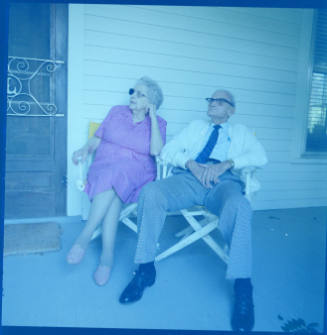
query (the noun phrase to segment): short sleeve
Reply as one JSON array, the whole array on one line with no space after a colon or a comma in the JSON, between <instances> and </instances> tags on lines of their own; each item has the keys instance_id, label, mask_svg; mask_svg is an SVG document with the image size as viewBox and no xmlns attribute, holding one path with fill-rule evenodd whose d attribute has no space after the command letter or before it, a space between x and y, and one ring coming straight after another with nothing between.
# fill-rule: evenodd
<instances>
[{"instance_id":1,"label":"short sleeve","mask_svg":"<svg viewBox=\"0 0 327 335\"><path fill-rule=\"evenodd\" d=\"M114 107L112 107L106 117L102 122L97 130L94 135L102 139L106 130L106 128L116 110L116 106Z\"/></svg>"}]
</instances>

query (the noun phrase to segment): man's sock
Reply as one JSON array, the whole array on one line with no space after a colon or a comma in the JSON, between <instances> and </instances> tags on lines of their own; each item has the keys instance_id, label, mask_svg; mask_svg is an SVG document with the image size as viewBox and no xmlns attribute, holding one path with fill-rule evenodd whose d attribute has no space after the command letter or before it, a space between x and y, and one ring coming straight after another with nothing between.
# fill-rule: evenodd
<instances>
[{"instance_id":1,"label":"man's sock","mask_svg":"<svg viewBox=\"0 0 327 335\"><path fill-rule=\"evenodd\" d=\"M251 279L249 278L236 278L234 284L234 290L237 292L247 292L252 293L252 286Z\"/></svg>"},{"instance_id":2,"label":"man's sock","mask_svg":"<svg viewBox=\"0 0 327 335\"><path fill-rule=\"evenodd\" d=\"M153 262L143 263L139 265L139 270L143 272L147 272L147 273L155 271L154 262L155 261L151 261Z\"/></svg>"}]
</instances>

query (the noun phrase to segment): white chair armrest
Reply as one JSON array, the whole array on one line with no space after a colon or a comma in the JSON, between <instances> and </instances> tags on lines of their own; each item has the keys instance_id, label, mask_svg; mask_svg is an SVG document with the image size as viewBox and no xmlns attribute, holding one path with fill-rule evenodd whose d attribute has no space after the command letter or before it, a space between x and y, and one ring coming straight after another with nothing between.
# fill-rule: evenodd
<instances>
[{"instance_id":1,"label":"white chair armrest","mask_svg":"<svg viewBox=\"0 0 327 335\"><path fill-rule=\"evenodd\" d=\"M246 167L242 169L241 170L241 175L246 179L253 176L254 173L256 172L258 168L254 166L248 166L250 167Z\"/></svg>"},{"instance_id":2,"label":"white chair armrest","mask_svg":"<svg viewBox=\"0 0 327 335\"><path fill-rule=\"evenodd\" d=\"M253 173L259 168L254 166L249 166L247 167L246 167L242 169L242 173L247 173L245 174L251 173Z\"/></svg>"},{"instance_id":3,"label":"white chair armrest","mask_svg":"<svg viewBox=\"0 0 327 335\"><path fill-rule=\"evenodd\" d=\"M254 166L248 166L250 167L246 167L241 170L241 174L242 178L245 182L245 194L250 201L251 199L251 193L249 188L250 182L250 180L259 168Z\"/></svg>"},{"instance_id":4,"label":"white chair armrest","mask_svg":"<svg viewBox=\"0 0 327 335\"><path fill-rule=\"evenodd\" d=\"M157 167L157 175L156 180L159 180L164 179L171 175L171 174L173 167L173 166L164 162L160 157L161 156L155 156Z\"/></svg>"},{"instance_id":5,"label":"white chair armrest","mask_svg":"<svg viewBox=\"0 0 327 335\"><path fill-rule=\"evenodd\" d=\"M76 186L79 191L84 191L86 183L83 171L86 165L87 167L88 165L87 159L84 163L83 163L79 161L78 166L78 179L76 181Z\"/></svg>"}]
</instances>

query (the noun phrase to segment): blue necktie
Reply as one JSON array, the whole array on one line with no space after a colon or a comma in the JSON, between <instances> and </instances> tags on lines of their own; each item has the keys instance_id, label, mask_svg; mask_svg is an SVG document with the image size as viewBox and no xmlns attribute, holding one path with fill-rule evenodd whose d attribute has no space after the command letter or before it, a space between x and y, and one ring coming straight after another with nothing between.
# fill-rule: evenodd
<instances>
[{"instance_id":1,"label":"blue necktie","mask_svg":"<svg viewBox=\"0 0 327 335\"><path fill-rule=\"evenodd\" d=\"M208 140L208 141L203 149L199 154L195 160L196 162L201 163L205 163L208 161L209 157L213 150L213 149L217 142L218 138L219 127L220 128L222 127L219 125L215 125L213 130Z\"/></svg>"}]
</instances>

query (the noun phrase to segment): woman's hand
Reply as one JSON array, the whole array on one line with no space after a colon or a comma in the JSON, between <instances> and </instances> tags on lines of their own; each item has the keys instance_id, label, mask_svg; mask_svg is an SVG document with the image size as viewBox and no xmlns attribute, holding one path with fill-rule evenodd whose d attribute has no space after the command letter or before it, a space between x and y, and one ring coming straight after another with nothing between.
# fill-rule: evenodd
<instances>
[{"instance_id":1,"label":"woman's hand","mask_svg":"<svg viewBox=\"0 0 327 335\"><path fill-rule=\"evenodd\" d=\"M88 153L88 149L84 147L74 152L72 156L72 160L75 165L76 165L80 162L83 163L87 159Z\"/></svg>"},{"instance_id":2,"label":"woman's hand","mask_svg":"<svg viewBox=\"0 0 327 335\"><path fill-rule=\"evenodd\" d=\"M77 165L79 162L84 163L87 158L88 154L92 154L98 147L101 141L101 139L100 138L96 136L92 136L88 141L82 148L78 150L73 153L72 158L73 163Z\"/></svg>"},{"instance_id":3,"label":"woman's hand","mask_svg":"<svg viewBox=\"0 0 327 335\"><path fill-rule=\"evenodd\" d=\"M148 107L148 112L151 119L155 118L156 116L156 106L153 104L149 104Z\"/></svg>"}]
</instances>

